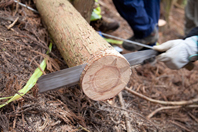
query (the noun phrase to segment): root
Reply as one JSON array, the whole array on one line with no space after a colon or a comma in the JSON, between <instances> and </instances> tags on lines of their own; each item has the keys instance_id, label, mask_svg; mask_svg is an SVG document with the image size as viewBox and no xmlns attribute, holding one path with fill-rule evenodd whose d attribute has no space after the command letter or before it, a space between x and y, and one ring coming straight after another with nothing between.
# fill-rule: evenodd
<instances>
[{"instance_id":1,"label":"root","mask_svg":"<svg viewBox=\"0 0 198 132\"><path fill-rule=\"evenodd\" d=\"M151 102L160 104L165 105L172 105L181 106L188 105L198 102L198 98L195 98L191 100L185 101L162 101L153 99L141 94L134 91L127 87L125 87L125 91L126 90L134 95L135 95L141 98Z\"/></svg>"}]
</instances>

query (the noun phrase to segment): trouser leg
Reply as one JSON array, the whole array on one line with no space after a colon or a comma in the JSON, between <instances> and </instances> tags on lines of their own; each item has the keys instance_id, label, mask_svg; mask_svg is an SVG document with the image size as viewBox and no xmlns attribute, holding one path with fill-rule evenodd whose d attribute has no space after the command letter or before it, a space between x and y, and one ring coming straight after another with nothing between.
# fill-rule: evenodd
<instances>
[{"instance_id":1,"label":"trouser leg","mask_svg":"<svg viewBox=\"0 0 198 132\"><path fill-rule=\"evenodd\" d=\"M113 0L114 4L116 8L120 14L128 23L132 29L135 37L140 39L149 36L154 29L156 24L157 24L159 18L160 0Z\"/></svg>"},{"instance_id":2,"label":"trouser leg","mask_svg":"<svg viewBox=\"0 0 198 132\"><path fill-rule=\"evenodd\" d=\"M185 8L185 27L184 31L185 29L185 34L187 35L193 28L198 26L198 0L188 0L187 3L187 4Z\"/></svg>"}]
</instances>

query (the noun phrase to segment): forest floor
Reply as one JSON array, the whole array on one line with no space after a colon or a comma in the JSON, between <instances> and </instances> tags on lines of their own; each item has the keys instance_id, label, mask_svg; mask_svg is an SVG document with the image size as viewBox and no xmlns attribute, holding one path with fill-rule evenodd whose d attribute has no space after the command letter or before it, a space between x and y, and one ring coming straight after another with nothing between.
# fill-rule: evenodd
<instances>
[{"instance_id":1,"label":"forest floor","mask_svg":"<svg viewBox=\"0 0 198 132\"><path fill-rule=\"evenodd\" d=\"M25 132L53 131L68 132L74 131L85 132L122 132L127 131L127 126L125 123L125 113L128 114L127 120L129 121L133 132L194 132L198 131L198 111L197 107L198 79L198 64L195 62L195 68L190 71L185 69L177 70L169 70L162 62L150 65L143 65L132 67L132 77L127 87L133 91L133 94L125 90L122 93L125 108L121 107L118 95L111 101L94 101L89 99L78 86L68 87L64 87L59 90L38 94L37 84L26 94L22 97L0 108L0 131ZM32 11L15 3L11 0L1 0L0 5L0 98L12 96L25 86L27 82L46 55L51 38L46 29L42 24L40 16ZM159 30L160 37L158 43L162 43L172 39L177 39L183 37L184 21L184 10L173 6L169 19L169 26ZM119 16L111 0L101 0L100 3L102 10L102 15L114 19L120 23L119 29L110 34L127 39L133 34L126 21ZM61 57L54 43L51 51L49 54L50 58L47 63L47 69L43 72L50 73L68 67ZM30 0L21 0L21 2L36 9L34 3ZM169 101L176 101L180 103L169 104ZM4 104L6 100L0 100L0 104ZM165 104L160 103L164 100ZM163 12L160 17L163 18ZM123 53L128 52L124 50Z\"/></svg>"}]
</instances>

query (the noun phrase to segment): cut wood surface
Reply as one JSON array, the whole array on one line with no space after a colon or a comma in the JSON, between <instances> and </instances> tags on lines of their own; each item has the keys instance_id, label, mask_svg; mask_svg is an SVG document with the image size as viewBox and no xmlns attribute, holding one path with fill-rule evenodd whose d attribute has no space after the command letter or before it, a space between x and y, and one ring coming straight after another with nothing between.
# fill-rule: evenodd
<instances>
[{"instance_id":1,"label":"cut wood surface","mask_svg":"<svg viewBox=\"0 0 198 132\"><path fill-rule=\"evenodd\" d=\"M69 1L65 0L36 0L36 5L39 12L50 33L60 52L62 56L70 68L71 67L86 63L88 63L84 70L81 76L80 81L80 85L86 95L90 98L94 100L105 100L113 97L119 93L127 84L130 78L131 72L130 66L126 59L120 54L99 35L86 21L75 8L71 5Z\"/></svg>"}]
</instances>

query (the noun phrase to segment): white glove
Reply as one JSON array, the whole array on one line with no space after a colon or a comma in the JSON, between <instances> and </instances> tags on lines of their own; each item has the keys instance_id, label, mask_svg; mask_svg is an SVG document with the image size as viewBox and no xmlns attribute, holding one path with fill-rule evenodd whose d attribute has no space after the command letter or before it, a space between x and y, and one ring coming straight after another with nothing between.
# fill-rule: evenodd
<instances>
[{"instance_id":1,"label":"white glove","mask_svg":"<svg viewBox=\"0 0 198 132\"><path fill-rule=\"evenodd\" d=\"M183 67L188 63L190 58L193 56L197 56L197 52L198 36L193 36L183 40L182 39L172 40L168 41L158 46L153 46L153 49L162 52L166 51L166 52L161 54L157 57L157 61L161 61L165 63L167 67L169 67L171 69L179 69Z\"/></svg>"}]
</instances>

